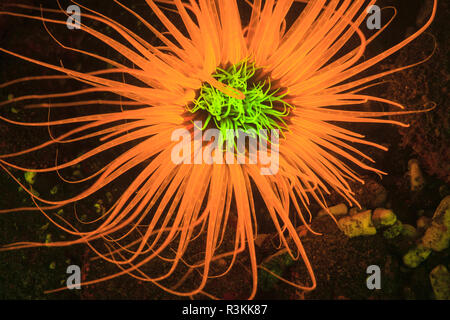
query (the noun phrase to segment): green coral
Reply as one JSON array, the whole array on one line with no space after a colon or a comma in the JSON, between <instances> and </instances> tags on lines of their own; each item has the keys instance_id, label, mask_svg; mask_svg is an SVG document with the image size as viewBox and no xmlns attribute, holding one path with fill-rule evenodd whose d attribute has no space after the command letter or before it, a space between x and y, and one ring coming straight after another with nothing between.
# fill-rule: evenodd
<instances>
[{"instance_id":1,"label":"green coral","mask_svg":"<svg viewBox=\"0 0 450 320\"><path fill-rule=\"evenodd\" d=\"M380 208L376 208L378 209L375 209L373 214L372 219L376 227L381 227L390 226L394 225L397 221L397 218L393 211L389 209Z\"/></svg>"},{"instance_id":2,"label":"green coral","mask_svg":"<svg viewBox=\"0 0 450 320\"><path fill-rule=\"evenodd\" d=\"M58 190L58 186L54 186L50 191L50 194L53 195L57 194Z\"/></svg>"},{"instance_id":3,"label":"green coral","mask_svg":"<svg viewBox=\"0 0 450 320\"><path fill-rule=\"evenodd\" d=\"M401 234L403 229L403 226L401 222L397 220L395 224L391 226L387 229L383 231L383 236L387 239L391 239L395 238Z\"/></svg>"},{"instance_id":4,"label":"green coral","mask_svg":"<svg viewBox=\"0 0 450 320\"><path fill-rule=\"evenodd\" d=\"M94 205L94 206L96 213L102 213L102 215L105 211L105 207L103 205L103 200L99 199Z\"/></svg>"},{"instance_id":5,"label":"green coral","mask_svg":"<svg viewBox=\"0 0 450 320\"><path fill-rule=\"evenodd\" d=\"M281 276L286 268L292 265L294 261L287 252L274 258L264 264L265 269L266 268L277 275ZM273 288L276 283L278 282L278 278L275 277L269 273L264 270L259 269L258 274L258 280L263 291L266 291Z\"/></svg>"},{"instance_id":6,"label":"green coral","mask_svg":"<svg viewBox=\"0 0 450 320\"><path fill-rule=\"evenodd\" d=\"M36 177L37 173L35 172L30 171L26 171L24 174L25 180L31 185L35 183L36 179Z\"/></svg>"},{"instance_id":7,"label":"green coral","mask_svg":"<svg viewBox=\"0 0 450 320\"><path fill-rule=\"evenodd\" d=\"M52 234L48 233L47 235L46 233L45 242L46 243L51 243L52 241Z\"/></svg>"}]
</instances>

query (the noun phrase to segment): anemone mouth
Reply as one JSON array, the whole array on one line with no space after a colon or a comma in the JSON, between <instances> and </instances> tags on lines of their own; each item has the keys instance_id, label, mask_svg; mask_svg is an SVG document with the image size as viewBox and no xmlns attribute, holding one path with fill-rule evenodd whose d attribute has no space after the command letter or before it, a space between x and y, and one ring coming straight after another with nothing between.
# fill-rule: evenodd
<instances>
[{"instance_id":1,"label":"anemone mouth","mask_svg":"<svg viewBox=\"0 0 450 320\"><path fill-rule=\"evenodd\" d=\"M281 135L288 130L289 116L293 106L288 103L288 90L278 85L261 67L257 67L254 62L245 59L235 64L229 64L222 67L217 67L212 77L224 86L219 87L204 81L188 109L189 113L194 114L194 119L202 123L202 130L212 128L218 129L224 141L230 146L234 143L227 131L243 132L252 136L268 140L268 131L274 130Z\"/></svg>"}]
</instances>

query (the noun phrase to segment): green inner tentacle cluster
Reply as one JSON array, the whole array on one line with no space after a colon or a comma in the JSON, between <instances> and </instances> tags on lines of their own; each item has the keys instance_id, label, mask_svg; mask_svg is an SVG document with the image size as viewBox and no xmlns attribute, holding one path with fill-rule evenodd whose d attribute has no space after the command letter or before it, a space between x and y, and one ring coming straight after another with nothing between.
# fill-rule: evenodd
<instances>
[{"instance_id":1,"label":"green inner tentacle cluster","mask_svg":"<svg viewBox=\"0 0 450 320\"><path fill-rule=\"evenodd\" d=\"M240 130L254 137L264 135L266 131L273 129L277 129L282 133L287 127L284 119L289 113L292 106L287 103L283 100L287 93L279 94L280 89L272 89L270 79L259 81L253 81L257 69L254 64L245 60L237 64L233 65L226 69L217 68L213 77L218 81L244 94L244 99L240 99L226 94L207 83L202 86L199 93L198 98L193 101L193 106L189 111L194 114L200 110L206 111L206 118L202 129L213 123L217 129L219 129L224 140L227 141L227 130L234 130L237 135Z\"/></svg>"}]
</instances>

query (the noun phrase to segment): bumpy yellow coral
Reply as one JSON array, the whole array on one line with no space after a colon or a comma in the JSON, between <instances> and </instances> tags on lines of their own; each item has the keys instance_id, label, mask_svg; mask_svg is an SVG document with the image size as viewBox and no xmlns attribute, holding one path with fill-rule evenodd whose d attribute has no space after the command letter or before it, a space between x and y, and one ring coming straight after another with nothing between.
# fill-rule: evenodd
<instances>
[{"instance_id":1,"label":"bumpy yellow coral","mask_svg":"<svg viewBox=\"0 0 450 320\"><path fill-rule=\"evenodd\" d=\"M425 247L421 245L419 245L409 250L403 257L403 261L405 265L411 268L415 268L421 263L428 258L428 257L431 253L431 249Z\"/></svg>"},{"instance_id":2,"label":"bumpy yellow coral","mask_svg":"<svg viewBox=\"0 0 450 320\"><path fill-rule=\"evenodd\" d=\"M372 235L376 234L376 230L372 222L371 213L371 209L366 211L362 212L352 216L345 217L339 220L339 224L343 232L350 238L365 235Z\"/></svg>"},{"instance_id":3,"label":"bumpy yellow coral","mask_svg":"<svg viewBox=\"0 0 450 320\"><path fill-rule=\"evenodd\" d=\"M336 205L328 208L330 212L333 216L340 216L345 215L348 213L348 209L346 205L343 203ZM318 212L318 217L323 216L328 214L326 210L323 209Z\"/></svg>"},{"instance_id":4,"label":"bumpy yellow coral","mask_svg":"<svg viewBox=\"0 0 450 320\"><path fill-rule=\"evenodd\" d=\"M402 223L401 222L397 220L394 225L391 226L383 232L383 236L387 239L392 239L398 236L402 233L403 227Z\"/></svg>"},{"instance_id":5,"label":"bumpy yellow coral","mask_svg":"<svg viewBox=\"0 0 450 320\"><path fill-rule=\"evenodd\" d=\"M376 227L391 226L395 224L397 220L397 218L393 211L389 209L380 208L376 208L378 209L375 209L372 217L373 222Z\"/></svg>"},{"instance_id":6,"label":"bumpy yellow coral","mask_svg":"<svg viewBox=\"0 0 450 320\"><path fill-rule=\"evenodd\" d=\"M36 177L37 173L35 172L30 171L26 171L24 174L25 179L28 183L32 185L33 184L35 183L36 179Z\"/></svg>"}]
</instances>

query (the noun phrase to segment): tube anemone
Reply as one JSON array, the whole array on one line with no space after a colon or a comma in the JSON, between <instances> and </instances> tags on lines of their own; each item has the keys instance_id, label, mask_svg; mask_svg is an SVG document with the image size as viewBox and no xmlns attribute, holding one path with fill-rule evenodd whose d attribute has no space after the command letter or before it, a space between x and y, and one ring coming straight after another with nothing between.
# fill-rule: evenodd
<instances>
[{"instance_id":1,"label":"tube anemone","mask_svg":"<svg viewBox=\"0 0 450 320\"><path fill-rule=\"evenodd\" d=\"M108 68L85 72L33 58L2 47L0 51L59 73L18 79L1 85L2 89L23 82L65 79L82 83L84 88L61 93L25 94L0 103L2 107L15 103L41 102L33 105L44 109L67 108L77 110L93 104L104 105L103 112L40 122L24 122L1 116L2 121L19 126L68 128L65 132L33 147L0 156L0 165L34 200L36 207L5 209L2 213L24 210L39 210L55 225L72 236L71 240L46 243L22 242L4 245L0 250L44 246L51 247L87 243L99 257L118 266L120 272L82 283L88 285L126 274L154 284L173 294L184 296L207 294L204 289L213 266L220 258L228 263L222 275L231 269L240 253L248 253L252 280L251 299L256 295L258 266L254 241L258 233L254 194L259 193L281 241L293 259L302 258L310 277L309 283L298 284L287 281L301 290L313 290L316 286L315 276L292 217L297 216L308 230L311 219L310 205L313 200L327 211L326 195L334 190L350 204L359 206L348 181L364 182L354 169L361 169L381 174L386 174L367 164L374 161L357 148L358 144L386 150L383 146L364 139L362 135L340 127L338 122L407 125L381 117L405 113L409 111L377 112L357 111L367 101L375 101L404 109L400 103L362 93L388 75L413 66L404 66L381 72L365 72L413 41L429 27L435 16L437 1L427 22L413 34L390 48L370 58L365 57L368 45L383 33L385 26L368 37L363 33L369 9L376 1L325 0L307 1L283 0L250 1L220 0L212 1L146 0L147 7L159 21L149 21L119 1L113 0L117 5L154 35L159 44L152 43L115 20L73 1L81 10L81 31L114 50L120 57L111 59L85 49L68 47L49 34L63 48L108 64ZM215 128L225 137L227 130L251 131L271 145L278 154L277 171L273 174L261 174L264 162L251 163L249 149L243 162L191 163L196 156L208 150L211 142L193 143L178 163L173 161L173 151L179 143L171 138L176 130L183 130L193 139L208 128ZM11 169L41 173L57 172L88 161L118 146L124 146L104 167L78 182L91 184L73 197L56 201L38 196L13 173ZM88 226L57 215L52 212L86 199L139 167L135 178L103 214L91 218ZM69 144L95 138L98 144L76 158L45 168L30 168L19 165L13 160L56 145ZM23 6L0 14L41 21L47 30L49 24L66 25L66 11ZM164 284L178 269L187 266L186 275L197 269L201 277L197 287L186 291ZM188 263L185 259L192 242L202 238L199 263ZM293 22L287 22L287 16L295 2L306 2ZM153 275L144 266L153 262L163 263L168 267ZM281 130L279 143L259 132L272 129ZM231 220L235 221L234 241L225 244L224 235L230 230ZM91 99L86 96L105 93L113 95L115 99ZM92 26L94 22L110 29L114 36L102 32ZM229 150L216 156L237 159L238 155ZM181 26L175 25L169 13L181 21ZM249 19L243 19L243 12L250 8ZM36 14L23 14L21 10L36 10ZM108 107L121 105L120 112ZM200 127L194 124L199 119L204 121Z\"/></svg>"}]
</instances>

